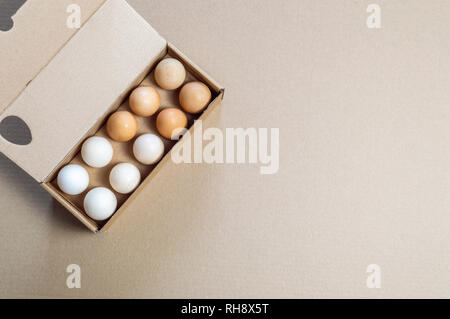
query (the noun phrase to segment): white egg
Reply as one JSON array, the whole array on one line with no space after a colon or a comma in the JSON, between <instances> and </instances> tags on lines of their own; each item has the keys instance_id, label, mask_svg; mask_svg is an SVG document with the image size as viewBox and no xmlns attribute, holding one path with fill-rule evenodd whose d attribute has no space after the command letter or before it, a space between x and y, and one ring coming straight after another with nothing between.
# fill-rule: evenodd
<instances>
[{"instance_id":1,"label":"white egg","mask_svg":"<svg viewBox=\"0 0 450 319\"><path fill-rule=\"evenodd\" d=\"M85 191L89 184L89 177L88 173L85 168L79 165L75 164L69 164L61 169L57 177L57 183L60 189L65 193L71 195L76 195L80 194Z\"/></svg>"},{"instance_id":2,"label":"white egg","mask_svg":"<svg viewBox=\"0 0 450 319\"><path fill-rule=\"evenodd\" d=\"M122 163L116 165L111 171L109 176L109 180L112 187L116 192L123 194L127 194L133 191L138 185L140 181L141 176L139 170L133 164L127 163Z\"/></svg>"},{"instance_id":3,"label":"white egg","mask_svg":"<svg viewBox=\"0 0 450 319\"><path fill-rule=\"evenodd\" d=\"M84 202L84 208L87 215L93 219L101 221L106 219L110 217L115 211L117 206L117 199L115 195L112 191L107 188L103 187L96 187L89 191L85 197Z\"/></svg>"},{"instance_id":4,"label":"white egg","mask_svg":"<svg viewBox=\"0 0 450 319\"><path fill-rule=\"evenodd\" d=\"M144 134L137 138L133 146L133 152L136 159L143 164L150 165L155 163L160 160L164 153L164 144L161 139L161 138L156 135L152 134Z\"/></svg>"},{"instance_id":5,"label":"white egg","mask_svg":"<svg viewBox=\"0 0 450 319\"><path fill-rule=\"evenodd\" d=\"M109 141L105 138L97 136L94 136L89 138L84 142L81 150L81 154L83 159L86 164L92 167L96 168L100 168L105 166L109 164L113 156L113 149Z\"/></svg>"}]
</instances>

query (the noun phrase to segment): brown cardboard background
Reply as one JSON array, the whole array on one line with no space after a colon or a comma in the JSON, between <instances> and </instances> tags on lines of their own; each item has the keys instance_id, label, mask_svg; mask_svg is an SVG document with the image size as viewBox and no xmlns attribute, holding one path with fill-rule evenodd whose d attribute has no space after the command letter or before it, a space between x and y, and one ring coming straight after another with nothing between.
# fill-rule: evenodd
<instances>
[{"instance_id":1,"label":"brown cardboard background","mask_svg":"<svg viewBox=\"0 0 450 319\"><path fill-rule=\"evenodd\" d=\"M107 234L93 235L59 205L27 175L2 156L0 160L1 241L0 296L5 297L225 297L449 297L450 290L448 226L450 221L450 107L449 9L448 1L379 1L382 7L382 30L368 30L365 25L367 1L285 1L280 4L272 1L174 1L154 2L130 0L131 4L166 38L227 88L223 105L208 118L204 126L231 127L280 127L280 171L274 176L259 176L259 165L168 165L153 180L154 193L144 199L136 200ZM368 289L365 284L367 264L378 263L382 269L382 289ZM78 263L82 270L82 288L69 290L65 285L67 264Z\"/></svg>"}]
</instances>

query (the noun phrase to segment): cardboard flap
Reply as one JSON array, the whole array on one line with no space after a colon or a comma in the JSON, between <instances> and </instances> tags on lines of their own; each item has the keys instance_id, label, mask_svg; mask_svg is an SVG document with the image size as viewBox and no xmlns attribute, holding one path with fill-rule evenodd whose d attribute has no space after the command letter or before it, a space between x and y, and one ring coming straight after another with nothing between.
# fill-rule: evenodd
<instances>
[{"instance_id":1,"label":"cardboard flap","mask_svg":"<svg viewBox=\"0 0 450 319\"><path fill-rule=\"evenodd\" d=\"M32 140L30 144L22 146L13 144L0 137L0 150L38 181L42 182L80 141L84 136L106 113L119 105L123 96L144 72L163 55L166 49L166 41L140 16L124 0L109 0L93 15L25 89L22 93L0 116L0 121L9 116L16 116L22 119L31 130Z\"/></svg>"},{"instance_id":2,"label":"cardboard flap","mask_svg":"<svg viewBox=\"0 0 450 319\"><path fill-rule=\"evenodd\" d=\"M55 55L79 29L67 27L67 21L79 13L72 10L79 10L80 25L85 23L99 7L103 4L105 0L23 0L0 0L0 102L0 114L19 95L26 86Z\"/></svg>"}]
</instances>

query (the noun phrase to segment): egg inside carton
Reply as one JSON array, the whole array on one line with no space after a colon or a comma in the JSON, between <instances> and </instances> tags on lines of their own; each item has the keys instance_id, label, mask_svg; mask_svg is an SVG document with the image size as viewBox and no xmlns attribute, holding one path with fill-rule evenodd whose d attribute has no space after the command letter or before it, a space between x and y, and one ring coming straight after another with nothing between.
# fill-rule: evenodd
<instances>
[{"instance_id":1,"label":"egg inside carton","mask_svg":"<svg viewBox=\"0 0 450 319\"><path fill-rule=\"evenodd\" d=\"M129 104L130 108L133 112L135 114L139 116L151 116L156 113L159 109L161 105L161 99L159 94L155 88L148 86L142 86L133 90L129 98Z\"/></svg>"},{"instance_id":2,"label":"egg inside carton","mask_svg":"<svg viewBox=\"0 0 450 319\"><path fill-rule=\"evenodd\" d=\"M81 151L76 154L69 164L61 169L59 175L65 171L65 184L75 181L71 187L59 187L58 177L50 183L62 191L62 196L80 210L96 221L105 222L120 208L138 186L151 172L161 159L173 146L177 141L171 139L184 129L190 127L211 99L211 93L208 87L196 79L194 75L186 71L181 62L168 55L159 62L154 71L150 72L140 84L109 118L93 137L86 139ZM180 97L180 91L185 92ZM184 105L182 109L180 102Z\"/></svg>"}]
</instances>

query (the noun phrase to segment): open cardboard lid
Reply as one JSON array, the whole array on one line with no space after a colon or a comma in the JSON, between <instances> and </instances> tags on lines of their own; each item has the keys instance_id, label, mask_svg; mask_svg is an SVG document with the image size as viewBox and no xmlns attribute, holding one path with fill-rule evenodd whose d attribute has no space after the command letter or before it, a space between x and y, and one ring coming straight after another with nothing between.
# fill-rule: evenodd
<instances>
[{"instance_id":1,"label":"open cardboard lid","mask_svg":"<svg viewBox=\"0 0 450 319\"><path fill-rule=\"evenodd\" d=\"M18 96L27 85L56 54L79 29L67 27L67 21L71 16L74 0L0 0L0 67L2 76L0 78L0 113ZM76 3L80 10L80 21L83 25L106 0L77 0Z\"/></svg>"},{"instance_id":2,"label":"open cardboard lid","mask_svg":"<svg viewBox=\"0 0 450 319\"><path fill-rule=\"evenodd\" d=\"M0 150L7 156L39 182L43 182L74 148L91 128L109 111L119 105L123 96L136 82L166 51L166 41L140 16L123 0L107 0L96 11L23 90L15 100L5 108L0 110L0 121L9 116L17 116L25 122L31 131L32 141L27 145L15 145L0 137ZM17 48L10 48L7 58L22 59L15 54ZM33 23L27 22L27 27L33 29ZM30 1L31 6L40 1ZM53 25L57 28L67 28L64 22L64 27ZM40 23L38 18L34 23ZM46 45L47 39L42 44Z\"/></svg>"}]
</instances>

